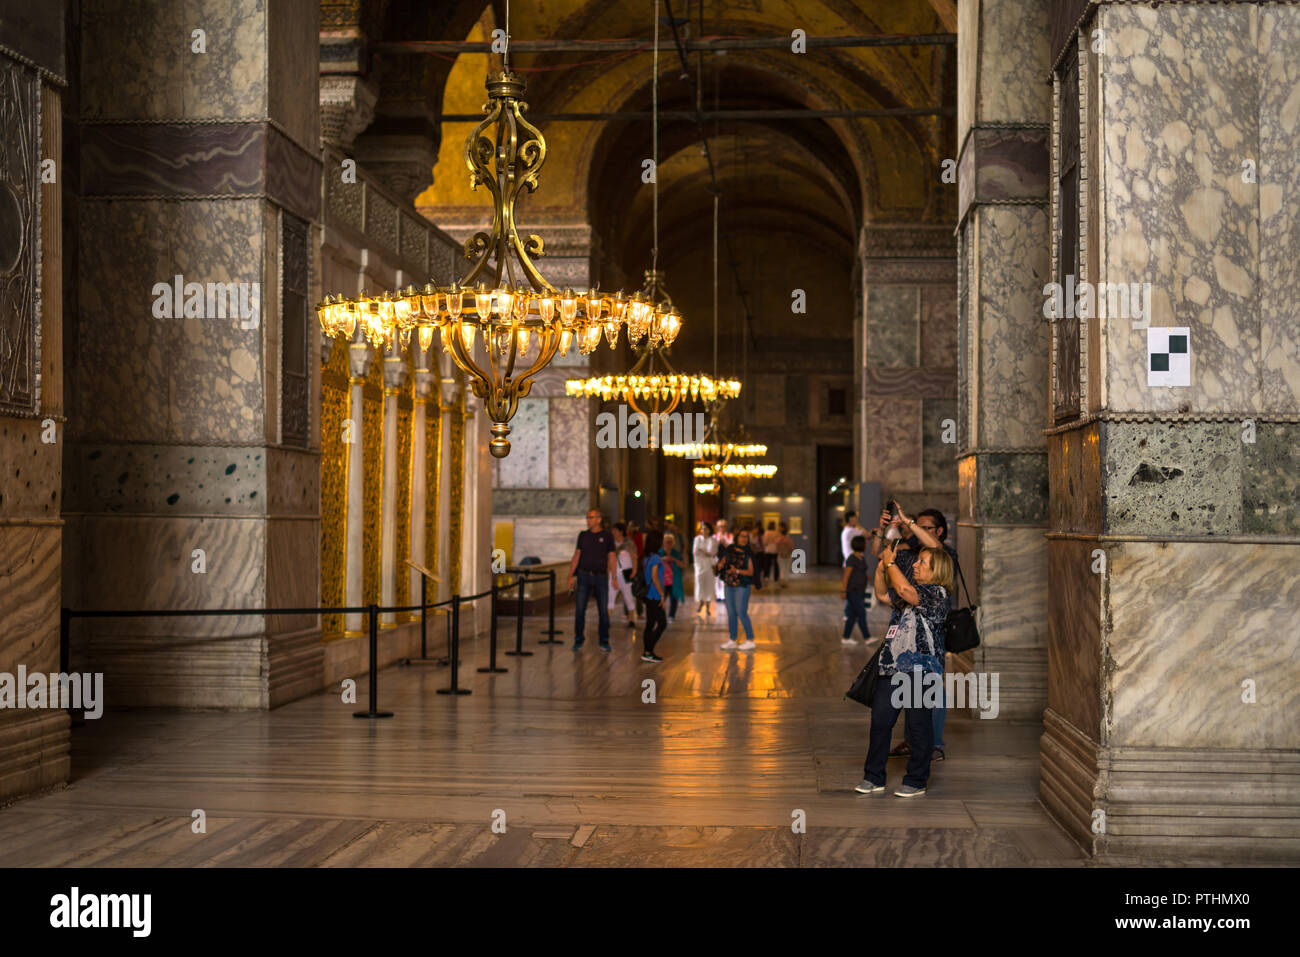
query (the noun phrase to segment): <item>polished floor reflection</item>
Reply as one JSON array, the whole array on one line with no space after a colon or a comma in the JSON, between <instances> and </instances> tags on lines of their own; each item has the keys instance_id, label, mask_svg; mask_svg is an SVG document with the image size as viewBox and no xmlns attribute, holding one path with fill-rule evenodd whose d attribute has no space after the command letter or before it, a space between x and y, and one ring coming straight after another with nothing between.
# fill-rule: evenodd
<instances>
[{"instance_id":1,"label":"polished floor reflection","mask_svg":"<svg viewBox=\"0 0 1300 957\"><path fill-rule=\"evenodd\" d=\"M0 810L0 865L267 866L475 865L480 866L865 866L884 865L1007 866L1082 864L1081 854L1045 814L1037 798L1039 724L949 717L948 760L935 765L928 794L907 802L893 797L905 759L890 759L890 791L869 797L855 794L866 746L867 710L840 697L868 655L863 645L842 646L837 582L825 573L806 577L778 597L765 588L750 605L758 647L753 653L721 651L726 617L704 626L683 611L659 643L662 665L642 664L630 628L614 623L614 652L535 644L540 621L527 623L532 658L501 658L509 674L479 675L487 643L475 642L463 651L462 683L475 693L455 699L433 693L449 681L445 668L388 668L381 673L381 705L397 714L385 721L358 721L337 693L320 694L267 713L112 712L74 731L74 778L68 787ZM193 832L195 810L203 810L207 833ZM873 612L873 634L883 633L881 613ZM647 703L646 679L655 681L653 703Z\"/></svg>"}]
</instances>

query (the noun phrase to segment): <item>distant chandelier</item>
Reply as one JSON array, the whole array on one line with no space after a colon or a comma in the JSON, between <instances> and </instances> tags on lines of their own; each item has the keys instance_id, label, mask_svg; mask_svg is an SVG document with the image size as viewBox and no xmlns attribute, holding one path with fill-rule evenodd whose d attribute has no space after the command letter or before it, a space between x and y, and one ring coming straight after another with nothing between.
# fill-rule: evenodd
<instances>
[{"instance_id":1,"label":"distant chandelier","mask_svg":"<svg viewBox=\"0 0 1300 957\"><path fill-rule=\"evenodd\" d=\"M761 457L767 455L767 446L761 444L739 445L731 443L695 443L691 444L665 444L662 450L665 455L695 459L704 457L726 461L739 457Z\"/></svg>"},{"instance_id":2,"label":"distant chandelier","mask_svg":"<svg viewBox=\"0 0 1300 957\"><path fill-rule=\"evenodd\" d=\"M470 378L474 393L483 400L492 424L491 454L499 458L509 455L509 422L517 410L519 399L529 394L535 376L576 340L583 356L595 351L603 332L611 349L616 346L621 328L626 327L629 341L673 342L682 322L675 310L661 310L639 292L628 299L621 292L611 296L594 286L586 292L559 291L545 279L530 258L544 255L543 239L533 234L521 240L516 227L516 204L524 190L535 192L548 147L540 131L523 118L525 81L507 70L486 79L485 117L467 138L465 154L471 188L486 186L494 199L491 232L478 232L465 242L465 258L475 262L461 281L445 286L410 286L397 292L351 299L327 296L317 311L326 335L352 337L359 327L366 342L392 350L406 347L414 331L422 349L427 350L437 329L443 349ZM480 333L487 362L483 366L472 356L476 338Z\"/></svg>"},{"instance_id":3,"label":"distant chandelier","mask_svg":"<svg viewBox=\"0 0 1300 957\"><path fill-rule=\"evenodd\" d=\"M644 414L669 414L682 401L687 399L711 403L738 396L742 387L738 380L720 380L702 374L688 375L677 372L668 361L661 347L670 347L680 328L680 317L663 285L663 272L652 268L645 273L645 285L636 295L655 304L655 315L666 315L674 320L665 326L662 334L649 336L642 355L627 374L566 380L566 395L599 398L606 402L619 397L637 412ZM629 335L629 340L634 347L637 342Z\"/></svg>"},{"instance_id":4,"label":"distant chandelier","mask_svg":"<svg viewBox=\"0 0 1300 957\"><path fill-rule=\"evenodd\" d=\"M772 478L778 470L778 466L773 464L755 463L730 463L698 466L693 469L695 477L700 478L720 477L726 479L740 479L747 480L755 478Z\"/></svg>"}]
</instances>

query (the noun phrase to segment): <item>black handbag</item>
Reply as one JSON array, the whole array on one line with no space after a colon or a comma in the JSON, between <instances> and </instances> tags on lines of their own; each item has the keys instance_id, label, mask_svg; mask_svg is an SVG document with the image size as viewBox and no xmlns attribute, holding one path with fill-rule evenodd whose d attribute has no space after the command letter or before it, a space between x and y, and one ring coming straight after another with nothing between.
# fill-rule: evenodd
<instances>
[{"instance_id":1,"label":"black handbag","mask_svg":"<svg viewBox=\"0 0 1300 957\"><path fill-rule=\"evenodd\" d=\"M884 646L883 641L881 645L859 674L848 691L844 693L844 698L853 700L868 707L872 707L872 701L878 678L879 659Z\"/></svg>"},{"instance_id":2,"label":"black handbag","mask_svg":"<svg viewBox=\"0 0 1300 957\"><path fill-rule=\"evenodd\" d=\"M948 614L945 624L945 652L960 653L978 647L980 640L974 614L978 606L970 604L970 595L962 574L959 562L955 562L958 575L962 587L966 593L968 607L955 609Z\"/></svg>"}]
</instances>

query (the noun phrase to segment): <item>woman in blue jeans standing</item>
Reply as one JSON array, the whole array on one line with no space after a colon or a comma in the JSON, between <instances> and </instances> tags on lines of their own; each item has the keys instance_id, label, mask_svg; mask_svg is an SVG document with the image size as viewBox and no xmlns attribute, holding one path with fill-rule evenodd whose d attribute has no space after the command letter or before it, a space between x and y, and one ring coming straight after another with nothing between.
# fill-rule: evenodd
<instances>
[{"instance_id":1,"label":"woman in blue jeans standing","mask_svg":"<svg viewBox=\"0 0 1300 957\"><path fill-rule=\"evenodd\" d=\"M747 608L755 571L752 552L749 547L749 532L740 530L736 535L733 543L723 548L718 566L720 577L724 584L724 600L728 615L729 640L721 645L722 650L738 649L749 651L756 647ZM738 623L743 624L747 640L737 645Z\"/></svg>"}]
</instances>

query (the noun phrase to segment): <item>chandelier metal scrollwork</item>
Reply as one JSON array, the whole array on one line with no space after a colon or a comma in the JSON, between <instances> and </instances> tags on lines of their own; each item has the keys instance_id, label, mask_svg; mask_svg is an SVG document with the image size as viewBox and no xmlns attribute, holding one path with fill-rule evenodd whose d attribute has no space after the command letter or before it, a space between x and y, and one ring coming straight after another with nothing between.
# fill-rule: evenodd
<instances>
[{"instance_id":1,"label":"chandelier metal scrollwork","mask_svg":"<svg viewBox=\"0 0 1300 957\"><path fill-rule=\"evenodd\" d=\"M461 281L444 286L428 284L378 296L329 297L317 308L323 330L330 335L362 336L373 345L404 349L414 332L422 349L428 349L437 330L443 350L469 377L474 394L481 398L492 421L490 451L499 458L509 454L509 421L517 411L519 399L529 395L534 377L559 353L566 353L575 340L584 356L595 350L603 334L613 350L624 326L633 345L642 338L672 343L682 323L675 310L659 310L642 295L604 294L596 285L584 293L552 287L532 260L545 254L542 238L533 234L521 240L516 223L516 206L523 193L536 191L547 152L545 137L525 117L524 78L505 70L486 79L485 116L466 140L466 161L472 189L484 185L493 197L493 217L490 230L477 232L465 242L465 257L474 263ZM482 363L474 353L476 338L482 335Z\"/></svg>"}]
</instances>

